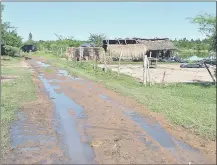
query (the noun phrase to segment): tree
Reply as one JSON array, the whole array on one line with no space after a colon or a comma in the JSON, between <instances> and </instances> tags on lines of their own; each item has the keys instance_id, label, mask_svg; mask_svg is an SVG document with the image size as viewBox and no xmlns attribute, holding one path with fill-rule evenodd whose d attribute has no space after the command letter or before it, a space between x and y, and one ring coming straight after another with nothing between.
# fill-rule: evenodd
<instances>
[{"instance_id":1,"label":"tree","mask_svg":"<svg viewBox=\"0 0 217 165\"><path fill-rule=\"evenodd\" d=\"M29 36L29 40L32 40L32 33L30 31Z\"/></svg>"},{"instance_id":2,"label":"tree","mask_svg":"<svg viewBox=\"0 0 217 165\"><path fill-rule=\"evenodd\" d=\"M216 52L216 45L217 47L216 42L216 16L214 16L210 15L206 13L202 15L197 15L196 17L192 18L190 18L191 22L199 25L199 31L206 35L209 41L210 46L210 50L215 50Z\"/></svg>"},{"instance_id":3,"label":"tree","mask_svg":"<svg viewBox=\"0 0 217 165\"><path fill-rule=\"evenodd\" d=\"M7 45L15 47L20 47L22 43L22 38L17 34L16 27L12 26L10 22L3 22L0 27L1 35L1 42L5 45ZM1 6L1 12L3 12L4 7L1 3L0 8Z\"/></svg>"},{"instance_id":4,"label":"tree","mask_svg":"<svg viewBox=\"0 0 217 165\"><path fill-rule=\"evenodd\" d=\"M89 41L90 42L95 44L96 46L101 47L102 45L102 41L107 38L106 37L104 34L90 34Z\"/></svg>"}]
</instances>

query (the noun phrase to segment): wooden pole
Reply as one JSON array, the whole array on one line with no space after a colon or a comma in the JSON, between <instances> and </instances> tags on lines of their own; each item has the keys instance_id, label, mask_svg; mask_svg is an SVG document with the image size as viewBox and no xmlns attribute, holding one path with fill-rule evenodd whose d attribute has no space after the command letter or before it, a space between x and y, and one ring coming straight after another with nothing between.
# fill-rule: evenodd
<instances>
[{"instance_id":1,"label":"wooden pole","mask_svg":"<svg viewBox=\"0 0 217 165\"><path fill-rule=\"evenodd\" d=\"M144 52L143 54L143 83L145 86L147 81L146 78L146 71L147 67L146 60L146 56Z\"/></svg>"},{"instance_id":2,"label":"wooden pole","mask_svg":"<svg viewBox=\"0 0 217 165\"><path fill-rule=\"evenodd\" d=\"M104 71L107 72L107 68L106 59L106 52L105 52L104 65Z\"/></svg>"},{"instance_id":3,"label":"wooden pole","mask_svg":"<svg viewBox=\"0 0 217 165\"><path fill-rule=\"evenodd\" d=\"M93 54L92 63L93 61L93 68L95 71L96 66L95 68L95 63L96 59L94 58L96 58L94 52L92 52ZM91 50L92 50L92 49L91 48Z\"/></svg>"},{"instance_id":4,"label":"wooden pole","mask_svg":"<svg viewBox=\"0 0 217 165\"><path fill-rule=\"evenodd\" d=\"M165 79L166 71L164 71L163 78L162 77L162 82L160 83L164 84Z\"/></svg>"},{"instance_id":5,"label":"wooden pole","mask_svg":"<svg viewBox=\"0 0 217 165\"><path fill-rule=\"evenodd\" d=\"M95 51L93 49L93 54L95 57L95 68L99 67L98 66L98 57L96 55Z\"/></svg>"},{"instance_id":6,"label":"wooden pole","mask_svg":"<svg viewBox=\"0 0 217 165\"><path fill-rule=\"evenodd\" d=\"M212 79L215 84L216 84L216 81L214 77L210 71L208 67L204 61L204 64L206 68Z\"/></svg>"},{"instance_id":7,"label":"wooden pole","mask_svg":"<svg viewBox=\"0 0 217 165\"><path fill-rule=\"evenodd\" d=\"M146 85L148 81L148 60L147 55L145 55L146 67L146 76L145 74L146 78L145 77L146 80Z\"/></svg>"},{"instance_id":8,"label":"wooden pole","mask_svg":"<svg viewBox=\"0 0 217 165\"><path fill-rule=\"evenodd\" d=\"M81 56L82 52L82 47L80 47L79 60L80 62L81 60L81 58L82 54Z\"/></svg>"},{"instance_id":9,"label":"wooden pole","mask_svg":"<svg viewBox=\"0 0 217 165\"><path fill-rule=\"evenodd\" d=\"M150 69L150 62L148 58L147 59L147 63L148 69L147 67L148 73L149 84L151 87L151 82Z\"/></svg>"},{"instance_id":10,"label":"wooden pole","mask_svg":"<svg viewBox=\"0 0 217 165\"><path fill-rule=\"evenodd\" d=\"M118 77L120 73L120 65L122 54L123 53L121 49L121 52L119 56L119 60L118 71Z\"/></svg>"}]
</instances>

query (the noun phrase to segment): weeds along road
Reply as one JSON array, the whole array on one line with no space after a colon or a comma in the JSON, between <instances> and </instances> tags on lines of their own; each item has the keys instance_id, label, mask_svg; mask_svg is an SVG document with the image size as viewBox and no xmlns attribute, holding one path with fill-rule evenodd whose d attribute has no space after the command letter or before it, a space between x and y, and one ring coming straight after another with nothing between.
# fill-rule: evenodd
<instances>
[{"instance_id":1,"label":"weeds along road","mask_svg":"<svg viewBox=\"0 0 217 165\"><path fill-rule=\"evenodd\" d=\"M12 126L12 135L13 149L6 155L7 159L6 163L50 163L71 163L78 164L82 163L109 164L137 164L182 163L215 163L215 154L211 154L203 152L196 148L189 145L186 140L181 140L178 136L174 136L168 128L148 116L148 110L139 105L134 101L121 96L114 92L110 91L99 84L86 79L70 76L67 71L56 68L48 64L40 58L35 57L27 61L32 66L34 73L34 81L37 87L37 93L38 97L37 101L27 103L19 114L19 119ZM189 137L189 141L195 140Z\"/></svg>"}]
</instances>

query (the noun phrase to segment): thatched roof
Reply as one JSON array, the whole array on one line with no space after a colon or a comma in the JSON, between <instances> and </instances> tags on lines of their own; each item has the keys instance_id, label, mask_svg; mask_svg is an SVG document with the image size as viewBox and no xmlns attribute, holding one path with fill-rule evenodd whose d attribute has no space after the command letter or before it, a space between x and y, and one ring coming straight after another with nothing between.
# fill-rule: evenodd
<instances>
[{"instance_id":1,"label":"thatched roof","mask_svg":"<svg viewBox=\"0 0 217 165\"><path fill-rule=\"evenodd\" d=\"M145 45L143 44L135 44L121 45L113 44L115 45L110 44L112 45L109 45L107 50L111 53L113 57L119 57L119 56L122 51L122 56L131 58L132 56L139 57L137 56L142 56L143 53L146 53L147 49Z\"/></svg>"},{"instance_id":2,"label":"thatched roof","mask_svg":"<svg viewBox=\"0 0 217 165\"><path fill-rule=\"evenodd\" d=\"M103 40L103 45L109 45L109 46L113 45L117 45L121 44L127 46L125 45L138 44L142 44L146 46L147 50L176 50L176 48L172 42L167 38L162 38L148 39L135 38L131 39L124 39L108 40Z\"/></svg>"},{"instance_id":3,"label":"thatched roof","mask_svg":"<svg viewBox=\"0 0 217 165\"><path fill-rule=\"evenodd\" d=\"M148 50L176 50L176 48L172 42L168 39L164 39L166 40L137 40L138 43L143 44L147 47Z\"/></svg>"},{"instance_id":4,"label":"thatched roof","mask_svg":"<svg viewBox=\"0 0 217 165\"><path fill-rule=\"evenodd\" d=\"M124 52L129 52L129 51L131 52L136 51L138 53L144 53L147 49L145 45L141 44L131 44L127 45L109 45L108 48L109 50L115 53L120 53L122 51L124 55Z\"/></svg>"}]
</instances>

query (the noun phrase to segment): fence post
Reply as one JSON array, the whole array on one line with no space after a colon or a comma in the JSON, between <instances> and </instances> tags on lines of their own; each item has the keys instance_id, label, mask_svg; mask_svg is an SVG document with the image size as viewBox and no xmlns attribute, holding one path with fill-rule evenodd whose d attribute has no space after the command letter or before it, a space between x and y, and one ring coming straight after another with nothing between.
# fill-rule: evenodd
<instances>
[{"instance_id":1,"label":"fence post","mask_svg":"<svg viewBox=\"0 0 217 165\"><path fill-rule=\"evenodd\" d=\"M150 69L150 63L148 58L146 56L147 60L147 66L148 74L149 84L151 87L151 82Z\"/></svg>"},{"instance_id":2,"label":"fence post","mask_svg":"<svg viewBox=\"0 0 217 165\"><path fill-rule=\"evenodd\" d=\"M119 60L118 69L118 77L120 73L120 64L123 51L122 53L122 50L119 56Z\"/></svg>"},{"instance_id":3,"label":"fence post","mask_svg":"<svg viewBox=\"0 0 217 165\"><path fill-rule=\"evenodd\" d=\"M104 71L107 72L107 68L106 57L106 53L105 51L104 60Z\"/></svg>"},{"instance_id":4,"label":"fence post","mask_svg":"<svg viewBox=\"0 0 217 165\"><path fill-rule=\"evenodd\" d=\"M96 57L94 52L92 48L91 51L92 49L93 59L92 57L93 66L94 71L96 67L95 65L96 61Z\"/></svg>"},{"instance_id":5,"label":"fence post","mask_svg":"<svg viewBox=\"0 0 217 165\"><path fill-rule=\"evenodd\" d=\"M146 75L147 63L146 58L147 54L146 56L144 52L143 55L143 83L146 87L147 79L147 75L146 77L147 73Z\"/></svg>"}]
</instances>

